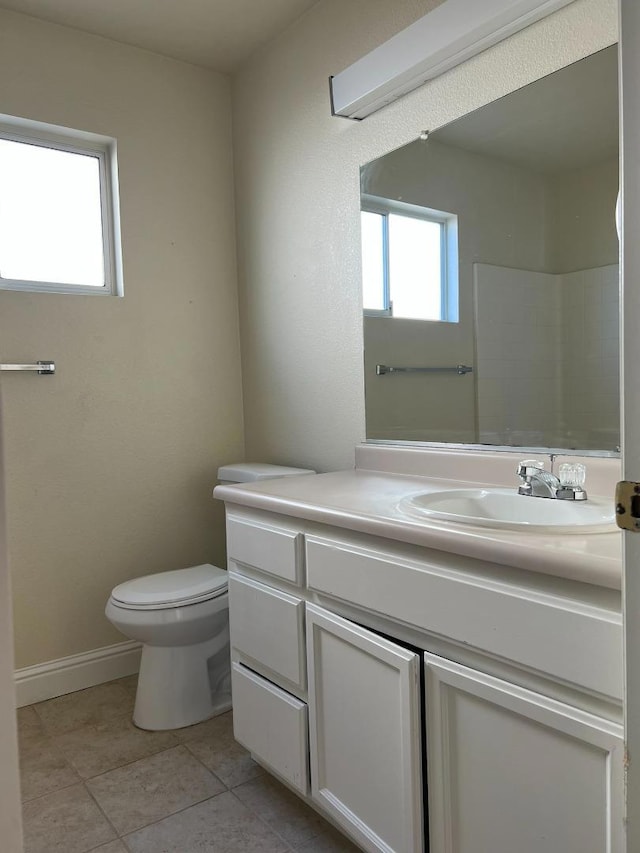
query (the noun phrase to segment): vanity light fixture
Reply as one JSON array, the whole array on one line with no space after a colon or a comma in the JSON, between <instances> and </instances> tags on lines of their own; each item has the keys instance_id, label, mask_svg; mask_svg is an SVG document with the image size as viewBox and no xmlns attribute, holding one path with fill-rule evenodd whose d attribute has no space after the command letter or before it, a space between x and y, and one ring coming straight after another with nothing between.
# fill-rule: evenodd
<instances>
[{"instance_id":1,"label":"vanity light fixture","mask_svg":"<svg viewBox=\"0 0 640 853\"><path fill-rule=\"evenodd\" d=\"M330 79L332 114L353 119L362 119L437 76L572 2L573 0L453 0L446 0L441 5Z\"/></svg>"}]
</instances>

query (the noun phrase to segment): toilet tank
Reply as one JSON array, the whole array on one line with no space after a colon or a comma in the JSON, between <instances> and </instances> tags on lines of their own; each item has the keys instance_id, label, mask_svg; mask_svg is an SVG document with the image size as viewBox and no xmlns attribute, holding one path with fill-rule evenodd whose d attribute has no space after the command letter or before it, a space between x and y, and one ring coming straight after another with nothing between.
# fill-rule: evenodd
<instances>
[{"instance_id":1,"label":"toilet tank","mask_svg":"<svg viewBox=\"0 0 640 853\"><path fill-rule=\"evenodd\" d=\"M263 463L234 463L218 468L218 483L223 484L235 484L307 474L315 474L316 472L310 469L292 467Z\"/></svg>"}]
</instances>

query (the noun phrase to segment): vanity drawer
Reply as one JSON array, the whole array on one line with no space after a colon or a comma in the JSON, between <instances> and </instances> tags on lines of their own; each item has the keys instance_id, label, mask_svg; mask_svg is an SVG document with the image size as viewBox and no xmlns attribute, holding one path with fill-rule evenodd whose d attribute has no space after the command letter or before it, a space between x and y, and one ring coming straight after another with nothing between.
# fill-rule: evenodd
<instances>
[{"instance_id":1,"label":"vanity drawer","mask_svg":"<svg viewBox=\"0 0 640 853\"><path fill-rule=\"evenodd\" d=\"M231 644L234 649L302 690L306 688L306 669L304 635L304 602L296 597L265 586L251 579L231 574L229 578L229 603Z\"/></svg>"},{"instance_id":2,"label":"vanity drawer","mask_svg":"<svg viewBox=\"0 0 640 853\"><path fill-rule=\"evenodd\" d=\"M438 636L605 696L619 703L622 698L622 626L620 612L529 588L469 574L454 567L426 559L419 561L316 536L306 536L307 581L309 589L406 623Z\"/></svg>"},{"instance_id":3,"label":"vanity drawer","mask_svg":"<svg viewBox=\"0 0 640 853\"><path fill-rule=\"evenodd\" d=\"M309 792L308 739L308 712L307 705L240 664L232 663L233 720L235 738L257 758L274 771L301 793L306 796Z\"/></svg>"},{"instance_id":4,"label":"vanity drawer","mask_svg":"<svg viewBox=\"0 0 640 853\"><path fill-rule=\"evenodd\" d=\"M296 532L238 519L228 515L226 528L227 542L227 550L229 559L249 566L267 574L272 575L298 585L302 584L303 538L302 534Z\"/></svg>"}]
</instances>

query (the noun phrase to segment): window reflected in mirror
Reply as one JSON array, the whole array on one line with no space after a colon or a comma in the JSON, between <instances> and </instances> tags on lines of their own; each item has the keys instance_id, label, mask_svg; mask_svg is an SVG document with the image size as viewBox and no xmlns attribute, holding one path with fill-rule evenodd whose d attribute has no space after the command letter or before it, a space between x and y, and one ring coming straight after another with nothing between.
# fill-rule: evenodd
<instances>
[{"instance_id":1,"label":"window reflected in mirror","mask_svg":"<svg viewBox=\"0 0 640 853\"><path fill-rule=\"evenodd\" d=\"M361 215L363 290L363 307L366 315L449 322L458 322L457 243L457 219L455 215L414 205L405 205L385 199L368 196L362 198Z\"/></svg>"}]
</instances>

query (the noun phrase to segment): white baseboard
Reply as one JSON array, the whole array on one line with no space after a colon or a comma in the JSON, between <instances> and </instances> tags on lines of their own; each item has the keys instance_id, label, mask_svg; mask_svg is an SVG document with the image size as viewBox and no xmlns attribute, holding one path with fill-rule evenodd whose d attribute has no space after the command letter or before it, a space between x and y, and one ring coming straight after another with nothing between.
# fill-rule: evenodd
<instances>
[{"instance_id":1,"label":"white baseboard","mask_svg":"<svg viewBox=\"0 0 640 853\"><path fill-rule=\"evenodd\" d=\"M132 640L20 669L14 671L14 680L16 691L16 706L20 707L86 688L139 672L141 643L133 641Z\"/></svg>"}]
</instances>

